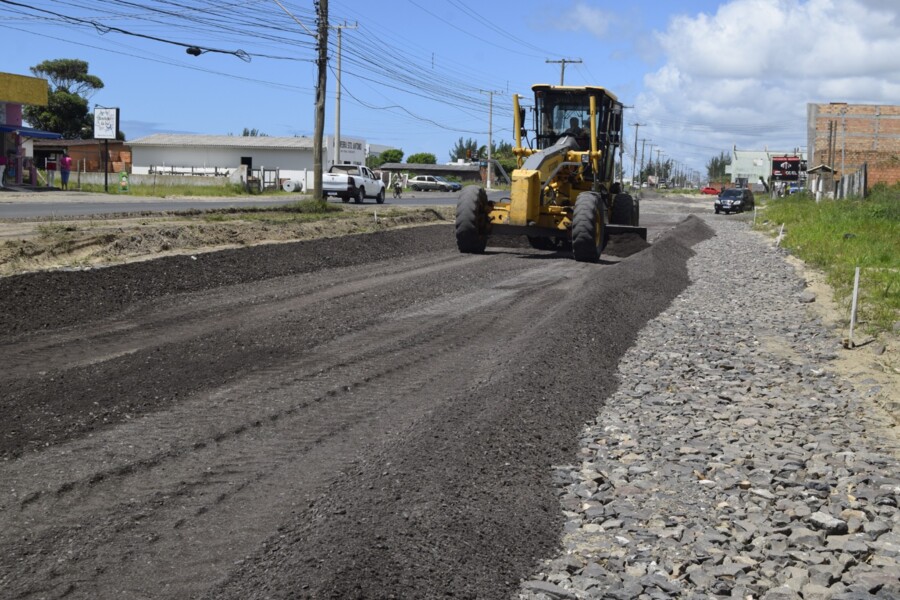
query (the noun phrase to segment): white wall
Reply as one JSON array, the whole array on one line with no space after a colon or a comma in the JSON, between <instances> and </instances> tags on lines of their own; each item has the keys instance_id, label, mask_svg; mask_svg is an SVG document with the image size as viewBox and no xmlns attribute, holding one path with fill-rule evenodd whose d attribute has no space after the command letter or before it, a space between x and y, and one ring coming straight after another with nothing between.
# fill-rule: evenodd
<instances>
[{"instance_id":1,"label":"white wall","mask_svg":"<svg viewBox=\"0 0 900 600\"><path fill-rule=\"evenodd\" d=\"M252 165L255 170L261 167L268 169L297 170L312 169L312 149L270 149L246 148L148 146L132 146L132 172L136 174L148 174L151 166L202 167L217 167L221 169L233 169L241 164L241 157L248 156L252 158Z\"/></svg>"},{"instance_id":2,"label":"white wall","mask_svg":"<svg viewBox=\"0 0 900 600\"><path fill-rule=\"evenodd\" d=\"M341 142L340 163L348 163L358 165L366 165L366 149L367 145L365 139L346 137L342 135ZM324 163L323 168L326 172L334 163L335 153L334 136L324 136L324 155L323 159Z\"/></svg>"}]
</instances>

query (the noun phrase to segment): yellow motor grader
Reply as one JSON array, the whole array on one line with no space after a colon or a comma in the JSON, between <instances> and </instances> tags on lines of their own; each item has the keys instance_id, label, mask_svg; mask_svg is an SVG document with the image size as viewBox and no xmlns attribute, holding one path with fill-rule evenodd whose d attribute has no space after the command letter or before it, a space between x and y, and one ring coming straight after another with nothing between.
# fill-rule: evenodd
<instances>
[{"instance_id":1,"label":"yellow motor grader","mask_svg":"<svg viewBox=\"0 0 900 600\"><path fill-rule=\"evenodd\" d=\"M491 235L526 235L533 248L558 251L570 249L577 261L596 262L606 245L610 234L634 233L646 240L647 230L639 226L639 204L637 199L622 191L619 183L614 182L615 151L622 145L623 106L612 93L601 87L556 86L540 84L532 86L534 94L534 136L528 146L523 146L525 112L517 95L513 95L515 143L514 153L519 167L513 171L510 197L495 202L489 200L484 189L476 185L466 186L461 192L457 203L455 229L458 248L462 253L483 253Z\"/></svg>"}]
</instances>

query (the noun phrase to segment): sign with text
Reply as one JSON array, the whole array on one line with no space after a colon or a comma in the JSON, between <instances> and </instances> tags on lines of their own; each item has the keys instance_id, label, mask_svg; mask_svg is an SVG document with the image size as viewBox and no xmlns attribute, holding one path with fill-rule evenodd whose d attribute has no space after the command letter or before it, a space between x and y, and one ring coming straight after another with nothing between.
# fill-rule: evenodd
<instances>
[{"instance_id":1,"label":"sign with text","mask_svg":"<svg viewBox=\"0 0 900 600\"><path fill-rule=\"evenodd\" d=\"M772 176L775 181L798 181L800 177L801 165L801 157L795 157L782 156L782 157L772 157Z\"/></svg>"},{"instance_id":2,"label":"sign with text","mask_svg":"<svg viewBox=\"0 0 900 600\"><path fill-rule=\"evenodd\" d=\"M99 139L116 140L119 122L119 108L101 108L97 107L94 112L94 139Z\"/></svg>"}]
</instances>

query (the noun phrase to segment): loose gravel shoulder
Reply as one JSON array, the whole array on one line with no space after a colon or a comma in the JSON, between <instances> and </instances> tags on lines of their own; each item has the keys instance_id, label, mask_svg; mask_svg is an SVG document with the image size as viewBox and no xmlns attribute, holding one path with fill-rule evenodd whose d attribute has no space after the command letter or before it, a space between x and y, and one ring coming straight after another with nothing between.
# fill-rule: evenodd
<instances>
[{"instance_id":1,"label":"loose gravel shoulder","mask_svg":"<svg viewBox=\"0 0 900 600\"><path fill-rule=\"evenodd\" d=\"M799 302L804 283L779 251L737 219L705 218L718 235L694 246L695 255L688 261L692 285L660 316L649 323L618 366L623 384L581 435L579 463L555 467L553 477L566 520L561 555L544 563L520 588L520 600L592 598L670 598L815 599L900 598L900 450L894 416L883 411L872 398L882 392L871 381L852 385L831 369L840 340Z\"/></svg>"}]
</instances>

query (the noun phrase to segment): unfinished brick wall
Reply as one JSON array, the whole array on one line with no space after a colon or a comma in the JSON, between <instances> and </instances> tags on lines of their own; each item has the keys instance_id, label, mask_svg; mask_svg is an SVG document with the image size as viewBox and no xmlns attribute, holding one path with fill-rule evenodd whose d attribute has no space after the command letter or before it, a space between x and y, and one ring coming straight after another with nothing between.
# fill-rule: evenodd
<instances>
[{"instance_id":1,"label":"unfinished brick wall","mask_svg":"<svg viewBox=\"0 0 900 600\"><path fill-rule=\"evenodd\" d=\"M874 180L892 183L900 181L900 176L896 176L896 157L900 156L900 106L886 105L858 105L839 103L808 105L808 140L809 166L813 167L822 164L832 166L840 173L848 174L860 168L863 163L868 163L870 186Z\"/></svg>"},{"instance_id":2,"label":"unfinished brick wall","mask_svg":"<svg viewBox=\"0 0 900 600\"><path fill-rule=\"evenodd\" d=\"M900 181L900 157L896 156L878 163L870 163L868 167L867 184L869 188L879 183L883 183L887 185L892 185Z\"/></svg>"}]
</instances>

